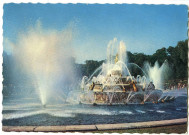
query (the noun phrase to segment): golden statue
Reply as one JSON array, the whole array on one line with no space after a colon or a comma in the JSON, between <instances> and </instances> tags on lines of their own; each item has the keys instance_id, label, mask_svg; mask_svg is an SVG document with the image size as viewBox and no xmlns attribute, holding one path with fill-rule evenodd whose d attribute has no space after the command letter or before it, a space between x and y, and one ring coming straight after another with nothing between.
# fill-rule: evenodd
<instances>
[{"instance_id":1,"label":"golden statue","mask_svg":"<svg viewBox=\"0 0 189 135\"><path fill-rule=\"evenodd\" d=\"M134 92L137 92L138 91L136 85L134 81L130 82L132 83Z\"/></svg>"},{"instance_id":2,"label":"golden statue","mask_svg":"<svg viewBox=\"0 0 189 135\"><path fill-rule=\"evenodd\" d=\"M116 64L118 61L118 54L116 54L115 61Z\"/></svg>"}]
</instances>

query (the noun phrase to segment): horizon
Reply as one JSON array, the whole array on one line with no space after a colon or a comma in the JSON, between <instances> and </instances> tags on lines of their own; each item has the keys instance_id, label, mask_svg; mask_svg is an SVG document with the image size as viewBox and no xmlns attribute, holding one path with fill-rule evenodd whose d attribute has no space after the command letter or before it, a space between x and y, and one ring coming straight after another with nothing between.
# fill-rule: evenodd
<instances>
[{"instance_id":1,"label":"horizon","mask_svg":"<svg viewBox=\"0 0 189 135\"><path fill-rule=\"evenodd\" d=\"M90 59L86 59L83 63L74 62L77 64L86 64L86 61L95 61L100 62L101 61L105 61L107 58L99 60ZM130 52L135 55L136 54L142 53L141 54L152 56L150 55L153 55L155 52L156 54L156 51L163 48L163 47L158 49L152 54L144 54L146 53L140 52L136 52L126 51L126 53ZM3 55L4 53L5 52L6 54L7 55L12 55L8 53L7 52L3 50ZM176 47L176 45L174 46L170 46L172 47ZM75 57L73 57L74 59L75 61ZM181 40L184 41L185 41L185 40ZM185 39L187 40L189 39ZM179 40L178 42L180 42ZM167 48L166 47L166 49L167 49ZM115 54L115 56L116 56L116 55Z\"/></svg>"}]
</instances>

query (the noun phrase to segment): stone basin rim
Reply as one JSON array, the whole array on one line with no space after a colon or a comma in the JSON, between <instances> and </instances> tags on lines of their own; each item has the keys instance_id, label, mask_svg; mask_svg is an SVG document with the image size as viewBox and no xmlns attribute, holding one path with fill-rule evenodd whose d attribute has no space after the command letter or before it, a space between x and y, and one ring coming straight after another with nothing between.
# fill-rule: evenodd
<instances>
[{"instance_id":1,"label":"stone basin rim","mask_svg":"<svg viewBox=\"0 0 189 135\"><path fill-rule=\"evenodd\" d=\"M79 131L94 131L111 130L128 129L135 129L153 127L158 127L162 126L175 125L187 123L187 118L179 118L181 119L164 120L158 121L154 121L129 123L125 123L107 124L102 124L84 125L72 125L54 126L2 126L2 131L7 132L62 132Z\"/></svg>"}]
</instances>

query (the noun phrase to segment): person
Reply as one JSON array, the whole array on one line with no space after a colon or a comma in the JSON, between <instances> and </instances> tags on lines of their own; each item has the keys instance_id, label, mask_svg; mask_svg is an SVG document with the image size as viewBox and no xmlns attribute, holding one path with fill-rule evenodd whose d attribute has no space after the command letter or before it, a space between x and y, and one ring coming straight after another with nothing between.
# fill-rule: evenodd
<instances>
[{"instance_id":1,"label":"person","mask_svg":"<svg viewBox=\"0 0 189 135\"><path fill-rule=\"evenodd\" d=\"M181 87L181 83L178 83L178 91Z\"/></svg>"}]
</instances>

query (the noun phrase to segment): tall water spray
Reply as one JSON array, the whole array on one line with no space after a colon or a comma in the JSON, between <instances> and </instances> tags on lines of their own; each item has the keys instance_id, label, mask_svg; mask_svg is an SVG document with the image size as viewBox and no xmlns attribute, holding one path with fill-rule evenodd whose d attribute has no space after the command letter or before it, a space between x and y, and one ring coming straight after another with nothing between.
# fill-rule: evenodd
<instances>
[{"instance_id":1,"label":"tall water spray","mask_svg":"<svg viewBox=\"0 0 189 135\"><path fill-rule=\"evenodd\" d=\"M126 46L124 42L122 41L118 42L116 37L114 39L110 41L107 47L107 59L106 63L103 63L102 66L97 69L97 71L100 70L102 71L95 77L92 75L94 75L93 73L89 79L89 80L98 81L104 84L105 82L106 84L105 78L107 75L111 77L112 71L121 71L123 76L129 76L131 80L135 80L135 79L131 74L128 68L127 64ZM144 65L145 69L145 71L143 70L139 67L143 73L144 76L140 79L137 80L142 84L148 84L150 80L151 81L152 81L156 88L158 88L162 89L164 80L168 77L170 69L167 61L166 61L162 64L161 68L158 63L157 61L154 65L155 66L151 66L147 61ZM134 63L129 63L132 65L137 65ZM117 55L116 53L117 51Z\"/></svg>"},{"instance_id":2,"label":"tall water spray","mask_svg":"<svg viewBox=\"0 0 189 135\"><path fill-rule=\"evenodd\" d=\"M124 74L121 75L130 76L130 78L132 78L126 63L127 62L126 47L125 43L122 41L118 42L117 39L118 38L115 38L109 42L107 48L107 61L100 66L100 67L96 69L92 75L86 80L85 76L81 84L82 88L85 88L83 87L85 83L90 83L90 81L97 82L99 82L103 84L108 83L116 83L112 81L114 80L107 80L106 79L107 76L111 76L113 72L119 71ZM95 74L97 73L98 73L96 77ZM115 77L111 78L113 79Z\"/></svg>"},{"instance_id":3,"label":"tall water spray","mask_svg":"<svg viewBox=\"0 0 189 135\"><path fill-rule=\"evenodd\" d=\"M20 69L23 69L23 72L27 73L28 76L30 76L31 80L30 84L34 85L42 104L44 105L48 103L48 101L55 101L59 98L62 98L63 95L60 96L65 86L74 81L75 75L73 67L73 62L70 60L73 56L73 49L71 48L72 36L72 29L68 28L60 31L49 29L44 30L41 26L41 22L37 22L35 27L32 27L19 35L17 41L14 45L13 54L18 65Z\"/></svg>"},{"instance_id":4,"label":"tall water spray","mask_svg":"<svg viewBox=\"0 0 189 135\"><path fill-rule=\"evenodd\" d=\"M126 63L126 46L124 42L122 41L121 40L119 46L118 50L119 48L118 53L119 60L125 63Z\"/></svg>"},{"instance_id":5,"label":"tall water spray","mask_svg":"<svg viewBox=\"0 0 189 135\"><path fill-rule=\"evenodd\" d=\"M147 61L144 66L149 78L149 80L153 82L156 88L162 89L163 87L164 80L167 79L168 76L170 71L169 66L167 61L165 61L160 67L158 61L156 61L154 65L155 66L151 66Z\"/></svg>"},{"instance_id":6,"label":"tall water spray","mask_svg":"<svg viewBox=\"0 0 189 135\"><path fill-rule=\"evenodd\" d=\"M110 74L111 70L116 70L116 69L120 70L124 70L123 68L127 67L126 64L127 59L126 56L126 46L124 42L122 41L118 42L116 37L115 39L114 37L114 39L110 41L107 47L107 61L104 65L102 70L106 72L106 74ZM117 51L117 55L116 53ZM116 60L117 58L117 62ZM105 68L107 69L104 69Z\"/></svg>"}]
</instances>

